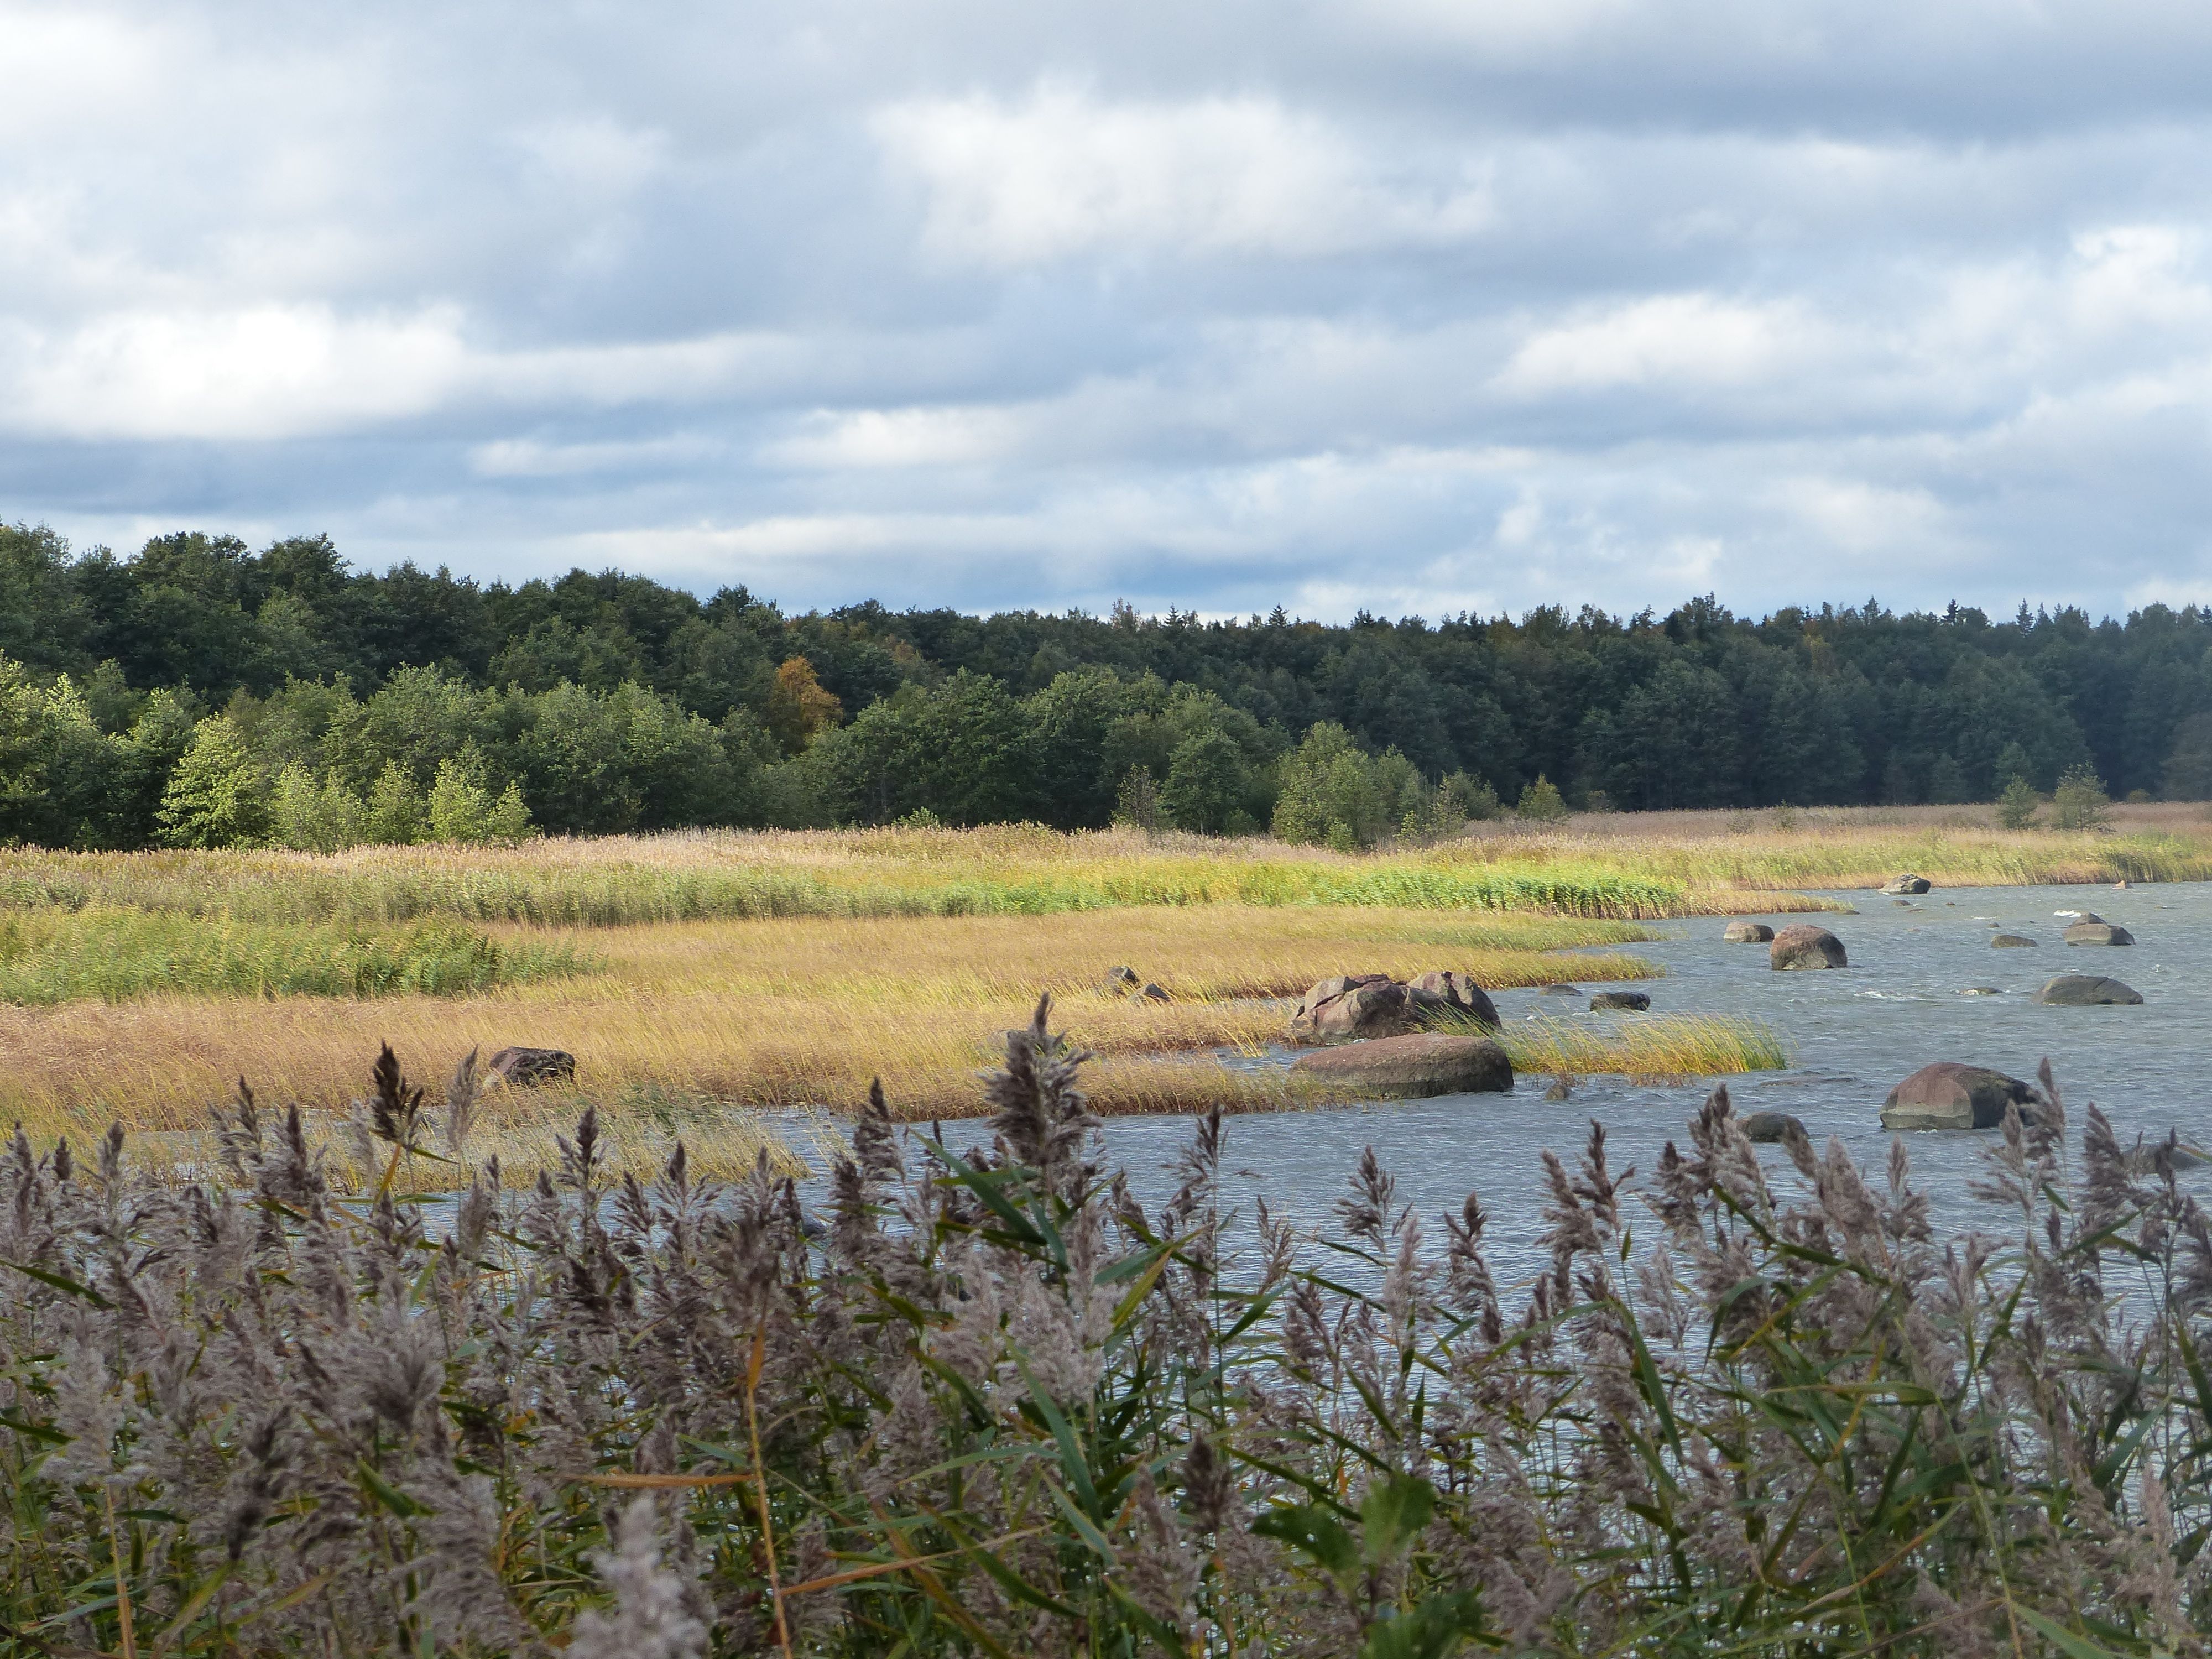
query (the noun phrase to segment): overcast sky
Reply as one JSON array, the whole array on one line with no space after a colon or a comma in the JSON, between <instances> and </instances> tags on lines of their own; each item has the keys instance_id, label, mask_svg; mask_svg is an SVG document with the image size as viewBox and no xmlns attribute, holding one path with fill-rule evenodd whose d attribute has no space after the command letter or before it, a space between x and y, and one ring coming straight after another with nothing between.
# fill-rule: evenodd
<instances>
[{"instance_id":1,"label":"overcast sky","mask_svg":"<svg viewBox=\"0 0 2212 1659\"><path fill-rule=\"evenodd\" d=\"M172 527L331 535L362 565L410 559L507 579L614 564L701 589L740 580L793 608L850 602L1013 607L1427 614L1590 603L1620 613L1711 590L1740 611L1876 595L1893 607L2074 602L2103 613L2212 593L2212 6L2128 0L1116 0L1078 7L986 0L621 4L0 3L0 514L123 549Z\"/></svg>"}]
</instances>

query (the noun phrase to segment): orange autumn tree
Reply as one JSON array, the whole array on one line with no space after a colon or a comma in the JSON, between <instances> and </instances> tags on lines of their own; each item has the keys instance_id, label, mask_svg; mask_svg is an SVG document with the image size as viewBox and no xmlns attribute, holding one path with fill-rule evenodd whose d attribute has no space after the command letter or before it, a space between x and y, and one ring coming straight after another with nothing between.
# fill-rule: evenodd
<instances>
[{"instance_id":1,"label":"orange autumn tree","mask_svg":"<svg viewBox=\"0 0 2212 1659\"><path fill-rule=\"evenodd\" d=\"M820 684L814 665L805 655L795 655L780 664L768 701L767 725L788 754L803 750L818 732L838 724L842 714L841 700Z\"/></svg>"}]
</instances>

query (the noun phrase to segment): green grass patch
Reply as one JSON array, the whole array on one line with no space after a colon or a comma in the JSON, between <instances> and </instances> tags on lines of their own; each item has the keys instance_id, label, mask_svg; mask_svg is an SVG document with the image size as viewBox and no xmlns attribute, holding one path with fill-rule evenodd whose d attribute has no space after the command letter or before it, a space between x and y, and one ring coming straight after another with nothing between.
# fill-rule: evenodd
<instances>
[{"instance_id":1,"label":"green grass patch","mask_svg":"<svg viewBox=\"0 0 2212 1659\"><path fill-rule=\"evenodd\" d=\"M0 913L0 1001L40 1006L88 1000L122 1002L163 994L266 997L283 995L347 998L413 994L450 996L596 970L599 963L566 945L501 941L447 921L398 927L262 922L106 908L87 910Z\"/></svg>"},{"instance_id":2,"label":"green grass patch","mask_svg":"<svg viewBox=\"0 0 2212 1659\"><path fill-rule=\"evenodd\" d=\"M1517 1074L1538 1075L1703 1076L1784 1069L1790 1059L1779 1038L1761 1022L1723 1016L1653 1016L1632 1014L1602 1021L1548 1018L1512 1024L1492 1036L1505 1048Z\"/></svg>"}]
</instances>

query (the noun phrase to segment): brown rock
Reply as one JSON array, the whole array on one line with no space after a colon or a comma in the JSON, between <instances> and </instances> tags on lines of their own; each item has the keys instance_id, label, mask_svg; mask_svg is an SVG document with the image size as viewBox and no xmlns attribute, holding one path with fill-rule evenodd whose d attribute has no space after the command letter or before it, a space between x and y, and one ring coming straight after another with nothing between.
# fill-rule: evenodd
<instances>
[{"instance_id":1,"label":"brown rock","mask_svg":"<svg viewBox=\"0 0 2212 1659\"><path fill-rule=\"evenodd\" d=\"M1740 1121L1747 1138L1754 1143L1776 1144L1784 1141L1793 1125L1799 1133L1805 1133L1802 1121L1791 1115L1772 1111L1757 1111L1747 1115Z\"/></svg>"},{"instance_id":2,"label":"brown rock","mask_svg":"<svg viewBox=\"0 0 2212 1659\"><path fill-rule=\"evenodd\" d=\"M2008 933L2001 933L1992 936L1990 942L1992 948L2036 948L2039 943L2035 939Z\"/></svg>"},{"instance_id":3,"label":"brown rock","mask_svg":"<svg viewBox=\"0 0 2212 1659\"><path fill-rule=\"evenodd\" d=\"M1408 990L1425 1013L1443 1013L1496 1030L1501 1022L1494 1005L1486 992L1467 975L1450 970L1431 970L1406 981ZM1432 1006L1426 999L1436 999Z\"/></svg>"},{"instance_id":4,"label":"brown rock","mask_svg":"<svg viewBox=\"0 0 2212 1659\"><path fill-rule=\"evenodd\" d=\"M1747 921L1732 921L1724 929L1723 941L1730 943L1771 943L1774 937L1774 930L1767 925Z\"/></svg>"},{"instance_id":5,"label":"brown rock","mask_svg":"<svg viewBox=\"0 0 2212 1659\"><path fill-rule=\"evenodd\" d=\"M1650 998L1648 993L1632 990L1613 990L1598 993L1592 996L1589 1005L1591 1012L1613 1011L1647 1012L1650 1006Z\"/></svg>"},{"instance_id":6,"label":"brown rock","mask_svg":"<svg viewBox=\"0 0 2212 1659\"><path fill-rule=\"evenodd\" d=\"M1444 970L1427 972L1404 984L1382 975L1340 975L1317 982L1308 992L1291 1019L1291 1040L1300 1044L1327 1044L1366 1041L1407 1034L1433 1024L1474 1024L1496 1029L1500 1020L1487 994L1464 975Z\"/></svg>"},{"instance_id":7,"label":"brown rock","mask_svg":"<svg viewBox=\"0 0 2212 1659\"><path fill-rule=\"evenodd\" d=\"M1849 964L1843 944L1828 930L1805 923L1784 927L1776 936L1770 948L1770 964L1776 971L1842 968Z\"/></svg>"},{"instance_id":8,"label":"brown rock","mask_svg":"<svg viewBox=\"0 0 2212 1659\"><path fill-rule=\"evenodd\" d=\"M1922 1068L1897 1085L1889 1095L1881 1113L1882 1127L1893 1129L1986 1129L2002 1126L2007 1104L2016 1105L2031 1121L2040 1105L2040 1097L2030 1085L1991 1069L1941 1060Z\"/></svg>"},{"instance_id":9,"label":"brown rock","mask_svg":"<svg viewBox=\"0 0 2212 1659\"><path fill-rule=\"evenodd\" d=\"M1932 884L1926 878L1912 872L1906 872L1898 876L1881 888L1881 892L1890 895L1914 895L1925 894L1930 890Z\"/></svg>"},{"instance_id":10,"label":"brown rock","mask_svg":"<svg viewBox=\"0 0 2212 1659\"><path fill-rule=\"evenodd\" d=\"M1302 1055L1291 1067L1292 1084L1380 1097L1419 1098L1455 1093L1510 1092L1513 1085L1512 1065L1502 1048L1487 1039L1438 1033L1417 1033L1358 1042Z\"/></svg>"},{"instance_id":11,"label":"brown rock","mask_svg":"<svg viewBox=\"0 0 2212 1659\"><path fill-rule=\"evenodd\" d=\"M525 1047L507 1047L491 1055L485 1066L487 1080L495 1078L514 1086L532 1086L552 1082L574 1082L577 1065L572 1054L556 1049Z\"/></svg>"}]
</instances>

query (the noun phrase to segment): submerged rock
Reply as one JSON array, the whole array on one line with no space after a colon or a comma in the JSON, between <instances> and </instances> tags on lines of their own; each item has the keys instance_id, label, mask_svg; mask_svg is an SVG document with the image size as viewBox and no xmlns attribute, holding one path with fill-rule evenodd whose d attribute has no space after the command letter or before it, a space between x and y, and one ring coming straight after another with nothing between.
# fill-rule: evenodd
<instances>
[{"instance_id":1,"label":"submerged rock","mask_svg":"<svg viewBox=\"0 0 2212 1659\"><path fill-rule=\"evenodd\" d=\"M1984 986L1961 988L1958 994L1964 996L1977 997L1996 996L2002 994L2002 988Z\"/></svg>"},{"instance_id":2,"label":"submerged rock","mask_svg":"<svg viewBox=\"0 0 2212 1659\"><path fill-rule=\"evenodd\" d=\"M1796 924L1781 929L1770 946L1770 966L1780 971L1842 968L1849 964L1843 944L1828 930L1808 924Z\"/></svg>"},{"instance_id":3,"label":"submerged rock","mask_svg":"<svg viewBox=\"0 0 2212 1659\"><path fill-rule=\"evenodd\" d=\"M1992 948L2037 948L2039 942L2033 939L2009 933L2000 933L1992 936L1990 942Z\"/></svg>"},{"instance_id":4,"label":"submerged rock","mask_svg":"<svg viewBox=\"0 0 2212 1659\"><path fill-rule=\"evenodd\" d=\"M2032 1119L2042 1104L2033 1086L1992 1069L1950 1061L1939 1061L1922 1068L1898 1085L1888 1095L1880 1118L1884 1127L1896 1130L1993 1128L2002 1126L2008 1104L2018 1106L2024 1118Z\"/></svg>"},{"instance_id":5,"label":"submerged rock","mask_svg":"<svg viewBox=\"0 0 2212 1659\"><path fill-rule=\"evenodd\" d=\"M2045 1006L2140 1006L2144 1000L2140 994L2119 981L2105 976L2088 975L2057 975L2045 983L2037 994L2034 1001Z\"/></svg>"},{"instance_id":6,"label":"submerged rock","mask_svg":"<svg viewBox=\"0 0 2212 1659\"><path fill-rule=\"evenodd\" d=\"M577 1068L574 1054L557 1049L526 1047L507 1047L491 1055L485 1066L487 1081L495 1079L514 1086L533 1086L553 1082L574 1082Z\"/></svg>"},{"instance_id":7,"label":"submerged rock","mask_svg":"<svg viewBox=\"0 0 2212 1659\"><path fill-rule=\"evenodd\" d=\"M1881 889L1881 892L1891 895L1923 895L1931 890L1931 883L1926 878L1912 872L1906 872L1895 877Z\"/></svg>"},{"instance_id":8,"label":"submerged rock","mask_svg":"<svg viewBox=\"0 0 2212 1659\"><path fill-rule=\"evenodd\" d=\"M1792 1115L1770 1110L1760 1110L1746 1115L1740 1121L1748 1139L1759 1144L1776 1144L1784 1141L1793 1126L1799 1133L1806 1133L1802 1121Z\"/></svg>"},{"instance_id":9,"label":"submerged rock","mask_svg":"<svg viewBox=\"0 0 2212 1659\"><path fill-rule=\"evenodd\" d=\"M1747 921L1733 921L1727 926L1723 934L1723 943L1769 943L1774 939L1774 930L1767 925Z\"/></svg>"},{"instance_id":10,"label":"submerged rock","mask_svg":"<svg viewBox=\"0 0 2212 1659\"><path fill-rule=\"evenodd\" d=\"M2064 942L2069 945L2113 946L2133 945L2134 937L2124 927L2094 918L2085 918L2067 927L2064 932Z\"/></svg>"},{"instance_id":11,"label":"submerged rock","mask_svg":"<svg viewBox=\"0 0 2212 1659\"><path fill-rule=\"evenodd\" d=\"M1583 994L1578 987L1571 984L1554 982L1540 987L1539 994L1549 996L1579 996Z\"/></svg>"},{"instance_id":12,"label":"submerged rock","mask_svg":"<svg viewBox=\"0 0 2212 1659\"><path fill-rule=\"evenodd\" d=\"M1330 1048L1300 1056L1291 1068L1292 1082L1391 1097L1419 1098L1456 1093L1510 1092L1514 1085L1511 1064L1503 1048L1486 1038L1437 1033L1414 1033Z\"/></svg>"},{"instance_id":13,"label":"submerged rock","mask_svg":"<svg viewBox=\"0 0 2212 1659\"><path fill-rule=\"evenodd\" d=\"M2139 1176L2162 1175L2162 1166L2179 1171L2212 1164L2212 1154L2179 1140L2177 1132L2170 1128L2166 1139L2147 1144L2139 1133L2134 1146L2124 1155L2128 1173Z\"/></svg>"},{"instance_id":14,"label":"submerged rock","mask_svg":"<svg viewBox=\"0 0 2212 1659\"><path fill-rule=\"evenodd\" d=\"M1632 990L1613 990L1597 993L1591 997L1589 1006L1591 1012L1611 1011L1646 1012L1650 1007L1650 998L1648 993Z\"/></svg>"}]
</instances>

